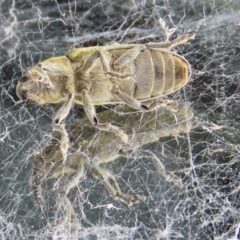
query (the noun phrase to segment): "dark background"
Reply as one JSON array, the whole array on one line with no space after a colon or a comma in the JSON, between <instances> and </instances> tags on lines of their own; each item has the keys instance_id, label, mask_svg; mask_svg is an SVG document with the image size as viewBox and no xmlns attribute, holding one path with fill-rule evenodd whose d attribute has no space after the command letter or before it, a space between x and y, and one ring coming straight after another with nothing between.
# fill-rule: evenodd
<instances>
[{"instance_id":1,"label":"dark background","mask_svg":"<svg viewBox=\"0 0 240 240\"><path fill-rule=\"evenodd\" d=\"M137 158L132 161L120 160L109 165L108 168L115 173L123 192L140 192L147 196L145 201L130 208L115 200L107 193L102 184L97 182L88 174L75 190L71 191L70 198L81 224L78 238L85 239L227 239L236 234L240 220L239 171L240 114L239 75L240 53L240 4L238 0L229 1L213 0L162 1L146 0L115 1L109 0L95 1L44 1L4 1L0 2L0 222L0 239L50 239L55 237L53 232L40 231L41 229L56 222L57 217L51 208L44 216L39 207L35 204L29 184L31 176L31 164L34 154L44 146L52 135L51 121L52 115L59 106L39 106L32 102L19 103L15 93L16 82L25 69L51 56L62 55L75 47L82 47L120 43L141 43L163 41L163 33L157 20L161 17L169 28L176 28L173 38L186 33L195 33L195 39L184 45L175 48L174 51L184 56L191 63L193 74L190 83L181 90L168 97L180 102L187 102L195 117L195 126L189 135L180 135L177 140L170 137L162 139L148 147L162 160L167 169L182 177L184 185L183 190L177 191L171 184L166 182L156 171L150 160ZM65 125L84 116L80 106L74 106ZM106 209L107 204L113 204L116 208ZM71 238L69 234L62 239Z\"/></svg>"}]
</instances>

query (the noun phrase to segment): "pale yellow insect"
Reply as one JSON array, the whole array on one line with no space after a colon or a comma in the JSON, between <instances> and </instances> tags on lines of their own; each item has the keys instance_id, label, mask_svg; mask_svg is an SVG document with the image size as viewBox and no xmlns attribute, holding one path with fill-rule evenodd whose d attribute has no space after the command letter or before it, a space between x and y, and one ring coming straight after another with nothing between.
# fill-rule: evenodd
<instances>
[{"instance_id":1,"label":"pale yellow insect","mask_svg":"<svg viewBox=\"0 0 240 240\"><path fill-rule=\"evenodd\" d=\"M25 74L18 80L16 91L18 97L23 100L32 100L40 104L65 102L54 117L53 122L54 126L60 131L65 131L64 126L59 126L69 113L73 103L82 104L88 118L95 127L101 130L110 131L114 132L123 142L128 143L128 136L118 127L110 123L100 123L96 115L94 105L103 105L108 104L123 103L135 109L143 111L150 111L159 106L154 102L148 105L143 101L154 99L174 92L185 85L189 80L191 76L191 69L187 60L181 56L173 52L169 51L171 47L187 42L191 35L184 35L171 42L167 42L144 44L131 44L93 47L72 49L66 56L52 57L27 70ZM68 145L66 140L66 150Z\"/></svg>"}]
</instances>

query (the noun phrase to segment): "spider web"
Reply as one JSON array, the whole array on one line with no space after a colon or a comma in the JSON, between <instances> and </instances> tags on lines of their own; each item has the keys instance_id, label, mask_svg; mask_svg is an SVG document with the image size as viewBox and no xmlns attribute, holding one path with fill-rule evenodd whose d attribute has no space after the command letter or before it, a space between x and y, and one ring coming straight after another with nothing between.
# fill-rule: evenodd
<instances>
[{"instance_id":1,"label":"spider web","mask_svg":"<svg viewBox=\"0 0 240 240\"><path fill-rule=\"evenodd\" d=\"M239 239L240 207L239 181L240 179L239 148L240 137L239 61L240 4L238 0L228 1L219 0L185 1L136 0L122 1L98 0L88 1L43 1L0 1L0 45L1 49L0 62L1 71L0 88L0 219L0 239L166 239ZM167 97L178 102L185 103L194 115L193 126L190 132L173 136L166 136L153 143L139 147L151 151L161 160L166 169L182 179L183 187L180 191L171 182L167 182L157 171L150 158L139 154L137 149L131 153L131 159L122 157L104 166L114 174L123 193L130 194L139 194L145 196L144 200L130 207L114 198L108 192L101 181L96 181L87 170L84 177L68 195L67 210L73 209L78 222L78 229L73 233L73 223L70 218L60 225L59 221L68 212L57 206L56 197L58 190L55 186L58 179L52 179L42 184L49 207L43 212L34 199L31 187L31 166L36 154L46 147L52 136L52 117L60 105L49 105L39 106L31 101L21 102L16 98L15 89L17 81L25 69L49 57L66 54L70 50L76 47L117 44L158 42L165 39L158 19L163 19L167 26L175 30L173 38L186 33L195 34L195 39L172 50L187 58L192 67L193 75L191 81L184 88ZM74 106L65 122L69 132L71 124L85 117L81 106ZM107 108L97 108L99 112Z\"/></svg>"}]
</instances>

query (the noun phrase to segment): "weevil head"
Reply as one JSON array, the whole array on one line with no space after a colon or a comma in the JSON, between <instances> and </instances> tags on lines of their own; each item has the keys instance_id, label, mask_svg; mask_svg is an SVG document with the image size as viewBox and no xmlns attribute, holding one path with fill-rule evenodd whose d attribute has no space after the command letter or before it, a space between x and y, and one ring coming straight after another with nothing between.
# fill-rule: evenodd
<instances>
[{"instance_id":1,"label":"weevil head","mask_svg":"<svg viewBox=\"0 0 240 240\"><path fill-rule=\"evenodd\" d=\"M16 91L17 96L22 100L29 100L27 99L34 100L30 98L32 97L30 96L38 96L41 88L39 80L43 78L42 77L40 71L39 72L38 68L34 67L26 71L24 75L19 79L17 84Z\"/></svg>"}]
</instances>

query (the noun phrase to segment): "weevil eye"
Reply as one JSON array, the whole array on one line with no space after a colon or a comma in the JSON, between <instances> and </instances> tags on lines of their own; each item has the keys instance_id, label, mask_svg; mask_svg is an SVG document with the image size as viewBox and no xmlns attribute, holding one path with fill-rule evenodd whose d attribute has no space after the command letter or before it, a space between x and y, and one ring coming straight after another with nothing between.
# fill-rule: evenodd
<instances>
[{"instance_id":1,"label":"weevil eye","mask_svg":"<svg viewBox=\"0 0 240 240\"><path fill-rule=\"evenodd\" d=\"M26 82L30 79L26 76L23 76L22 79L21 77L19 81L22 83Z\"/></svg>"}]
</instances>

